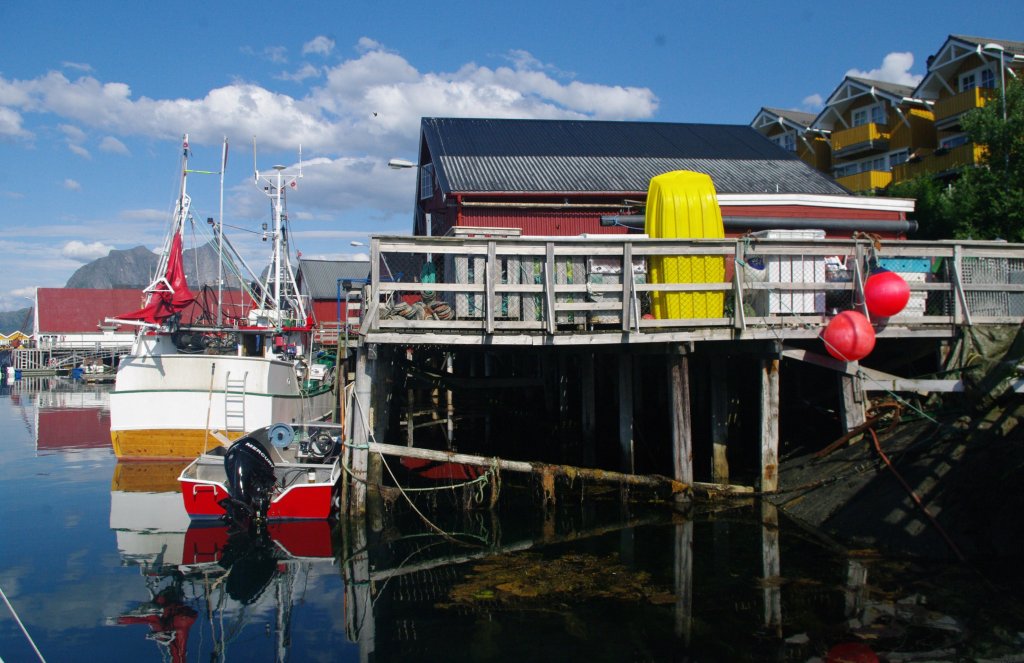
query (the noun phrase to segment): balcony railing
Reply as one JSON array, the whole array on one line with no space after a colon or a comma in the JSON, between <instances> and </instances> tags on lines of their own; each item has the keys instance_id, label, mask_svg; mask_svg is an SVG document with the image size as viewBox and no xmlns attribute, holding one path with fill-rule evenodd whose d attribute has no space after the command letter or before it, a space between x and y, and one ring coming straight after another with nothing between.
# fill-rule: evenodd
<instances>
[{"instance_id":1,"label":"balcony railing","mask_svg":"<svg viewBox=\"0 0 1024 663\"><path fill-rule=\"evenodd\" d=\"M887 126L875 123L870 123L851 128L832 132L832 146L833 154L858 152L862 150L884 149L888 145L890 134Z\"/></svg>"},{"instance_id":2,"label":"balcony railing","mask_svg":"<svg viewBox=\"0 0 1024 663\"><path fill-rule=\"evenodd\" d=\"M657 342L671 340L694 340L816 338L835 312L852 308L863 311L863 289L872 257L903 276L911 288L911 303L877 332L882 336L949 336L957 324L1020 323L1024 314L1024 245L1001 242L962 241L954 242L888 241L877 248L869 239L812 239L813 231L773 231L785 239L750 237L718 240L591 238L468 238L374 237L371 242L373 276L366 290L367 305L359 332L362 342L514 344ZM429 275L390 281L385 272Z\"/></svg>"},{"instance_id":3,"label":"balcony railing","mask_svg":"<svg viewBox=\"0 0 1024 663\"><path fill-rule=\"evenodd\" d=\"M981 164L984 160L986 153L986 147L969 143L947 150L943 149L937 150L917 161L904 163L893 167L892 175L893 181L897 183L906 181L925 174L939 175L962 168Z\"/></svg>"},{"instance_id":4,"label":"balcony railing","mask_svg":"<svg viewBox=\"0 0 1024 663\"><path fill-rule=\"evenodd\" d=\"M863 192L880 190L888 186L892 180L892 173L885 171L881 171L871 170L843 177L837 178L837 182L852 191L857 192Z\"/></svg>"},{"instance_id":5,"label":"balcony railing","mask_svg":"<svg viewBox=\"0 0 1024 663\"><path fill-rule=\"evenodd\" d=\"M973 109L985 106L988 101L998 98L999 90L988 88L975 88L949 97L937 100L934 106L935 119L936 123L942 123Z\"/></svg>"}]
</instances>

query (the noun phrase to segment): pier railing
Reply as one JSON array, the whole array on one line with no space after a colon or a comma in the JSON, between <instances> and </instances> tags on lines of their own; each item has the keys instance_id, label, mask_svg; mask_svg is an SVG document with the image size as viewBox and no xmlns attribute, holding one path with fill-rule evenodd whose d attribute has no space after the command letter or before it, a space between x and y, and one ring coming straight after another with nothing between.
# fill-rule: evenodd
<instances>
[{"instance_id":1,"label":"pier railing","mask_svg":"<svg viewBox=\"0 0 1024 663\"><path fill-rule=\"evenodd\" d=\"M981 241L882 241L869 237L845 240L819 238L819 231L770 231L749 237L717 240L663 240L625 236L575 237L374 237L371 242L371 280L365 291L366 306L359 334L383 342L414 341L425 333L440 342L476 342L485 336L493 342L603 342L681 340L815 337L837 312L853 308L870 316L864 303L864 284L873 269L881 267L902 275L912 291L908 305L892 318L872 320L880 336L948 336L956 325L1020 323L1024 314L1024 245Z\"/></svg>"}]
</instances>

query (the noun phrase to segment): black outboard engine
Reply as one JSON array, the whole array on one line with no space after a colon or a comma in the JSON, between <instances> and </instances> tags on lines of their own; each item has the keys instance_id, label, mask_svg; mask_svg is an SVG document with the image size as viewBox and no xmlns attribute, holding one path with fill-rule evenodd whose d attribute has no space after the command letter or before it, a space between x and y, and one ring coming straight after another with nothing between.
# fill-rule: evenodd
<instances>
[{"instance_id":1,"label":"black outboard engine","mask_svg":"<svg viewBox=\"0 0 1024 663\"><path fill-rule=\"evenodd\" d=\"M225 510L225 520L235 527L247 530L252 529L261 530L266 520L267 512L276 482L274 471L275 466L266 445L257 438L258 432L238 439L228 448L224 460L229 496L220 502Z\"/></svg>"}]
</instances>

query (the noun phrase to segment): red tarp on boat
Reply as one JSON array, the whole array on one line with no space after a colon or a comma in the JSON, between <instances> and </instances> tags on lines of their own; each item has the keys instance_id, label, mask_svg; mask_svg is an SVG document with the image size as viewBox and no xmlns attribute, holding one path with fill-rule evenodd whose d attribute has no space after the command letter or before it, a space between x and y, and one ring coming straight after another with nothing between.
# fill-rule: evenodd
<instances>
[{"instance_id":1,"label":"red tarp on boat","mask_svg":"<svg viewBox=\"0 0 1024 663\"><path fill-rule=\"evenodd\" d=\"M195 300L193 293L189 290L183 266L181 238L180 234L175 234L170 249L165 277L151 293L149 303L143 308L134 312L117 316L124 320L137 320L154 324L159 324L172 315L181 311Z\"/></svg>"}]
</instances>

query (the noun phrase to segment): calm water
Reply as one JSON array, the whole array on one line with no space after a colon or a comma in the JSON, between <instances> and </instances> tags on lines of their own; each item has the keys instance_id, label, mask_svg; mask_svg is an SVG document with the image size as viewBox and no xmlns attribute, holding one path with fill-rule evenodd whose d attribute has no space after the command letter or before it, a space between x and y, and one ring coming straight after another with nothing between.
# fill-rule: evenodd
<instances>
[{"instance_id":1,"label":"calm water","mask_svg":"<svg viewBox=\"0 0 1024 663\"><path fill-rule=\"evenodd\" d=\"M177 492L178 463L117 463L110 449L107 389L53 380L3 387L0 405L5 454L0 465L0 490L5 516L0 523L0 586L46 660L53 661L339 661L833 661L842 651L869 661L872 650L885 660L1011 660L1024 649L1024 619L1016 584L990 583L972 569L927 566L863 553L847 554L754 502L674 514L661 507L619 509L613 500L562 498L557 511L544 515L532 487L505 486L499 513L455 511L453 494L414 497L422 511L453 537L439 537L396 498L381 518L362 526L299 522L276 527L264 541L229 541L223 527L191 527ZM8 608L0 603L0 658L7 662L38 660Z\"/></svg>"}]
</instances>

